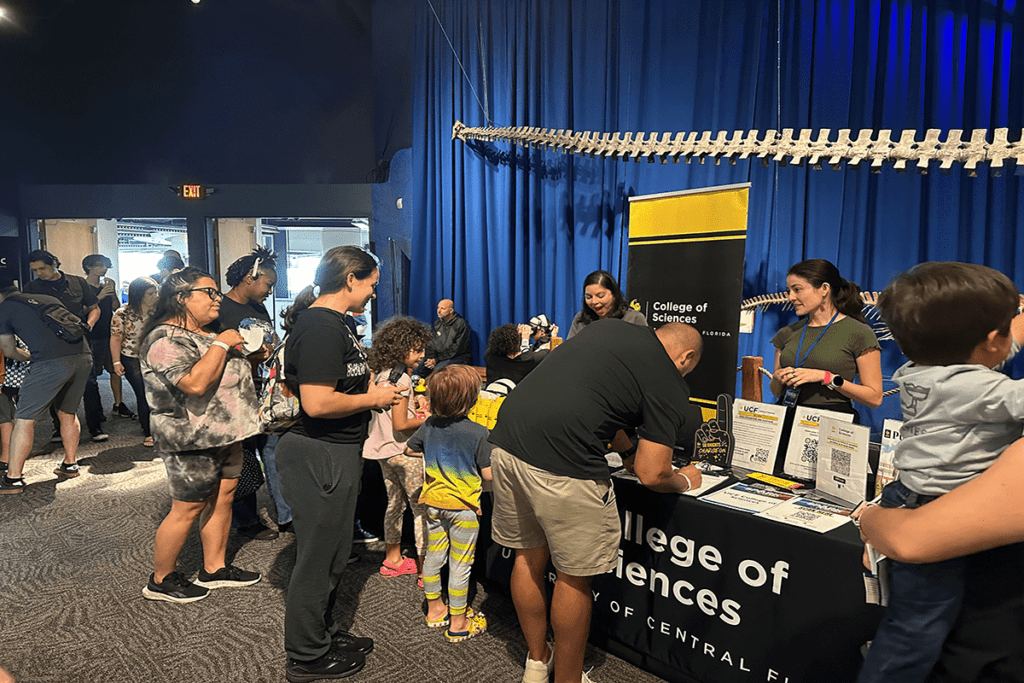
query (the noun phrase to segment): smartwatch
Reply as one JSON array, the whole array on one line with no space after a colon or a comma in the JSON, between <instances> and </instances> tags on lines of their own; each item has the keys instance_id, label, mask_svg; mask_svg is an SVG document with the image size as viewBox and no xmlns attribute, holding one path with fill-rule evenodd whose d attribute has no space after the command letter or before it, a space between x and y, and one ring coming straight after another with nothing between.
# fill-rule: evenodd
<instances>
[{"instance_id":1,"label":"smartwatch","mask_svg":"<svg viewBox=\"0 0 1024 683\"><path fill-rule=\"evenodd\" d=\"M832 390L836 390L844 384L845 382L844 378L840 375L836 374L832 374L830 382L828 382L827 387Z\"/></svg>"}]
</instances>

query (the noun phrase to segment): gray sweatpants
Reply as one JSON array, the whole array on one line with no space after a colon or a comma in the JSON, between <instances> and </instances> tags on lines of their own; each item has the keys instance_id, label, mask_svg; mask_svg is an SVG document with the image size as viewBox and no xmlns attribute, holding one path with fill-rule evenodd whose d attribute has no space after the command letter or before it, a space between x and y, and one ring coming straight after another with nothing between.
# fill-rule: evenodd
<instances>
[{"instance_id":1,"label":"gray sweatpants","mask_svg":"<svg viewBox=\"0 0 1024 683\"><path fill-rule=\"evenodd\" d=\"M361 444L335 444L289 433L280 438L276 451L276 462L284 498L292 510L292 520L296 543L296 559L286 598L285 629L285 646L288 657L301 661L311 661L325 654L330 648L332 636L340 630L333 617L339 581L351 552L355 509L358 494L361 463Z\"/></svg>"}]
</instances>

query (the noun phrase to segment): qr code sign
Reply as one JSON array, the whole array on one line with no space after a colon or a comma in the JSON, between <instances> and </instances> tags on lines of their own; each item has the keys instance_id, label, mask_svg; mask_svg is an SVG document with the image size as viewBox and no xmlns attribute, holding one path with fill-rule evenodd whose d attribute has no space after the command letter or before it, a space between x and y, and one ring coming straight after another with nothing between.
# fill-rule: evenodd
<instances>
[{"instance_id":1,"label":"qr code sign","mask_svg":"<svg viewBox=\"0 0 1024 683\"><path fill-rule=\"evenodd\" d=\"M802 454L800 460L805 463L810 464L814 464L817 462L818 454L818 441L812 438L808 438L804 441Z\"/></svg>"},{"instance_id":2,"label":"qr code sign","mask_svg":"<svg viewBox=\"0 0 1024 683\"><path fill-rule=\"evenodd\" d=\"M819 517L817 514L803 510L792 512L792 518L795 519L810 522L816 522Z\"/></svg>"},{"instance_id":3,"label":"qr code sign","mask_svg":"<svg viewBox=\"0 0 1024 683\"><path fill-rule=\"evenodd\" d=\"M842 450L832 449L831 470L836 474L843 476L849 476L850 474L852 453Z\"/></svg>"},{"instance_id":4,"label":"qr code sign","mask_svg":"<svg viewBox=\"0 0 1024 683\"><path fill-rule=\"evenodd\" d=\"M755 452L751 457L751 462L767 463L768 459L769 451L763 448L757 448Z\"/></svg>"}]
</instances>

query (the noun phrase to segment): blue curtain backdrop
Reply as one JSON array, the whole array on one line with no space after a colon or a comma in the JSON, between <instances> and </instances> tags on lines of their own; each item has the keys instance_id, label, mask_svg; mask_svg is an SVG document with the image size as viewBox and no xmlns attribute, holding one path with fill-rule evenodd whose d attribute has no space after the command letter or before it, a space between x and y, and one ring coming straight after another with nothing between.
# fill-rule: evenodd
<instances>
[{"instance_id":1,"label":"blue curtain backdrop","mask_svg":"<svg viewBox=\"0 0 1024 683\"><path fill-rule=\"evenodd\" d=\"M735 131L799 128L919 130L1009 127L1011 140L1019 140L1024 122L1024 19L1014 0L687 0L430 0L421 6L414 49L413 158L415 193L411 314L430 320L437 300L450 296L475 331L478 362L490 328L545 312L566 331L580 304L582 278L597 267L625 276L629 196L749 181L751 185L744 296L784 290L787 267L805 258L820 257L835 262L846 278L878 291L897 273L925 260L961 260L991 265L1023 285L1024 255L1017 231L1022 222L1021 180L1012 167L1001 177L989 177L987 165L973 179L959 166L943 175L934 164L929 175L844 167L839 171L749 162L662 165L573 156L500 144L465 144L451 139L452 123L618 132ZM740 353L774 359L770 337L794 315L775 308L758 317L754 333L740 337ZM866 422L879 426L883 417L898 417L898 400L891 398L877 411L863 411ZM883 371L887 378L904 359L892 342L883 343Z\"/></svg>"}]
</instances>

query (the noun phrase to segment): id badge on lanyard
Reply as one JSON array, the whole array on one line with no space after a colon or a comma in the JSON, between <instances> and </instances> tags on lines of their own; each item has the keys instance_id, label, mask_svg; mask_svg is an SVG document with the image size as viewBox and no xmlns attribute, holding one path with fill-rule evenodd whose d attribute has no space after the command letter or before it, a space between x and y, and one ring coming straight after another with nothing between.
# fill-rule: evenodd
<instances>
[{"instance_id":1,"label":"id badge on lanyard","mask_svg":"<svg viewBox=\"0 0 1024 683\"><path fill-rule=\"evenodd\" d=\"M808 350L802 361L800 359L805 336L810 321L805 325L801 334L800 341L796 354L796 367L801 367L807 359L817 344L827 331L838 315L838 310L829 320L829 321L818 337ZM796 406L800 395L800 388L796 386L788 386L781 400L782 404L787 407L792 407Z\"/></svg>"},{"instance_id":2,"label":"id badge on lanyard","mask_svg":"<svg viewBox=\"0 0 1024 683\"><path fill-rule=\"evenodd\" d=\"M800 394L800 388L795 386L786 387L786 390L781 400L782 404L787 407L795 407Z\"/></svg>"}]
</instances>

